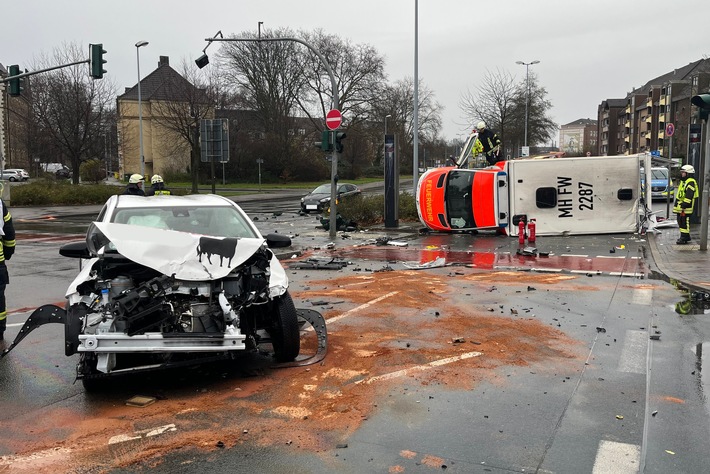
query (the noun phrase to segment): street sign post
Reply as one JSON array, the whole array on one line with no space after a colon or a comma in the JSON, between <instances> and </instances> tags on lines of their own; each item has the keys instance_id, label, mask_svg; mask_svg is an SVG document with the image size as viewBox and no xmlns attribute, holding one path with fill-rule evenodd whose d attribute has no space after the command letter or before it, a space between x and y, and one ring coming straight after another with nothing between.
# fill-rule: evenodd
<instances>
[{"instance_id":1,"label":"street sign post","mask_svg":"<svg viewBox=\"0 0 710 474\"><path fill-rule=\"evenodd\" d=\"M342 117L341 112L337 109L331 109L326 116L326 125L329 130L337 130L340 126L342 122Z\"/></svg>"}]
</instances>

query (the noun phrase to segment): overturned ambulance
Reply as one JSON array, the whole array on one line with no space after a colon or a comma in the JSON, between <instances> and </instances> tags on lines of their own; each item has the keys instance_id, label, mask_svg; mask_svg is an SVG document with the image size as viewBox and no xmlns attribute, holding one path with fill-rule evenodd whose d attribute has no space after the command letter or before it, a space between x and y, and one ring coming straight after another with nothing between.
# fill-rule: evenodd
<instances>
[{"instance_id":1,"label":"overturned ambulance","mask_svg":"<svg viewBox=\"0 0 710 474\"><path fill-rule=\"evenodd\" d=\"M503 161L486 168L464 168L476 137L472 133L455 166L430 169L421 176L417 186L416 199L419 218L430 229L443 232L466 231L482 229L500 229L517 236L519 221L535 219L537 235L597 234L633 232L637 230L639 213L640 177L639 155L560 158L534 158Z\"/></svg>"}]
</instances>

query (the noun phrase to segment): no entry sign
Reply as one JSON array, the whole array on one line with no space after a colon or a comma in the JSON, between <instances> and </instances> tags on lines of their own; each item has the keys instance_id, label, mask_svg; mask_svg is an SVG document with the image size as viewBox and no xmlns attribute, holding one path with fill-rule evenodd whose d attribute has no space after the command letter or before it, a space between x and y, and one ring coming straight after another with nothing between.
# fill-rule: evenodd
<instances>
[{"instance_id":1,"label":"no entry sign","mask_svg":"<svg viewBox=\"0 0 710 474\"><path fill-rule=\"evenodd\" d=\"M342 117L341 112L337 109L331 109L326 116L326 124L327 128L331 130L335 130L339 128L342 122Z\"/></svg>"}]
</instances>

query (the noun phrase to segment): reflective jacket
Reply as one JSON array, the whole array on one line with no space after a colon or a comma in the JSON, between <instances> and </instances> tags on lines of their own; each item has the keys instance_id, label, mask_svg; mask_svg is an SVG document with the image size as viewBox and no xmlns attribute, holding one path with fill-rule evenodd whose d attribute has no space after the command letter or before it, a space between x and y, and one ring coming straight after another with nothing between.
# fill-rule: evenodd
<instances>
[{"instance_id":1,"label":"reflective jacket","mask_svg":"<svg viewBox=\"0 0 710 474\"><path fill-rule=\"evenodd\" d=\"M687 214L692 214L694 209L695 202L699 196L698 184L695 178L687 177L686 179L681 181L677 189L673 210L674 213L679 214L684 211Z\"/></svg>"},{"instance_id":2,"label":"reflective jacket","mask_svg":"<svg viewBox=\"0 0 710 474\"><path fill-rule=\"evenodd\" d=\"M500 147L501 143L500 139L496 133L486 128L486 129L479 133L478 139L479 139L482 145L484 154L489 155L496 147Z\"/></svg>"}]
</instances>

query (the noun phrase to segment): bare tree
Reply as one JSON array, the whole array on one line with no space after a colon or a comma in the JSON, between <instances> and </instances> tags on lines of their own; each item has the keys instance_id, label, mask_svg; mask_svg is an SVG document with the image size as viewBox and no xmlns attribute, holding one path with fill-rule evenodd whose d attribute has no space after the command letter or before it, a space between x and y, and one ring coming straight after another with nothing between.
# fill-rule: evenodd
<instances>
[{"instance_id":1,"label":"bare tree","mask_svg":"<svg viewBox=\"0 0 710 474\"><path fill-rule=\"evenodd\" d=\"M32 98L33 116L41 132L51 138L53 146L69 159L73 172L73 183L78 184L80 176L79 169L82 162L97 157L96 152L103 149L103 140L106 133L108 115L112 113L117 88L110 79L94 80L90 78L87 64L80 64L32 76ZM80 61L87 59L88 50L75 44L67 44L54 50L51 56L42 56L32 67L37 70Z\"/></svg>"},{"instance_id":2,"label":"bare tree","mask_svg":"<svg viewBox=\"0 0 710 474\"><path fill-rule=\"evenodd\" d=\"M529 93L527 78L517 83L510 73L499 69L494 74L488 70L481 83L473 93L469 90L460 97L459 106L472 129L479 120L484 121L491 129L496 130L506 150L511 152L524 144L526 112L526 100L529 100L527 113L528 127L528 145L534 145L549 140L556 131L558 125L547 116L552 104L546 99L547 91L539 86L535 74L529 75Z\"/></svg>"},{"instance_id":3,"label":"bare tree","mask_svg":"<svg viewBox=\"0 0 710 474\"><path fill-rule=\"evenodd\" d=\"M209 73L196 69L184 59L181 66L182 74L178 73L167 64L161 64L160 68L169 68L155 75L162 81L158 86L154 94L167 99L151 103L151 117L153 121L161 126L164 134L162 143L171 148L164 150L166 156L173 157L169 163L175 171L185 167L180 158L189 153L190 158L189 167L191 172L193 193L198 192L200 161L201 157L199 135L200 120L214 117L214 99L216 86L209 83Z\"/></svg>"},{"instance_id":4,"label":"bare tree","mask_svg":"<svg viewBox=\"0 0 710 474\"><path fill-rule=\"evenodd\" d=\"M396 82L392 86L387 86L382 96L381 108L376 111L377 117L392 116L388 120L389 131L398 135L399 139L400 158L401 172L412 172L414 126L413 122L414 110L414 81L412 77L407 77ZM436 140L441 128L441 113L444 107L436 101L434 93L420 79L418 97L418 117L419 143L423 146Z\"/></svg>"},{"instance_id":5,"label":"bare tree","mask_svg":"<svg viewBox=\"0 0 710 474\"><path fill-rule=\"evenodd\" d=\"M311 33L301 32L301 36L325 57L334 74L339 97L339 109L349 124L368 119L373 104L380 97L385 86L384 59L373 46L362 44L354 44L335 35L327 35L321 29ZM297 98L299 105L304 113L314 119L314 123L323 128L323 119L332 106L332 84L325 67L319 57L309 49L304 49L304 78L309 95L303 94Z\"/></svg>"},{"instance_id":6,"label":"bare tree","mask_svg":"<svg viewBox=\"0 0 710 474\"><path fill-rule=\"evenodd\" d=\"M256 42L225 42L219 54L220 65L224 67L226 79L242 98L245 106L256 113L256 122L269 146L269 154L264 157L265 167L272 173L278 176L289 173L288 168L294 154L298 152L300 141L294 132L295 126L293 118L297 109L297 97L302 94L304 86L302 57L297 48L297 43L289 41L274 41ZM262 38L294 37L294 33L289 28L270 31L262 31ZM246 31L232 38L256 38L255 33Z\"/></svg>"},{"instance_id":7,"label":"bare tree","mask_svg":"<svg viewBox=\"0 0 710 474\"><path fill-rule=\"evenodd\" d=\"M473 93L469 90L460 97L459 106L473 130L478 121L484 121L490 129L496 130L505 145L508 130L513 124L516 100L519 96L519 87L509 72L498 69L495 73L487 71L481 83Z\"/></svg>"}]
</instances>

